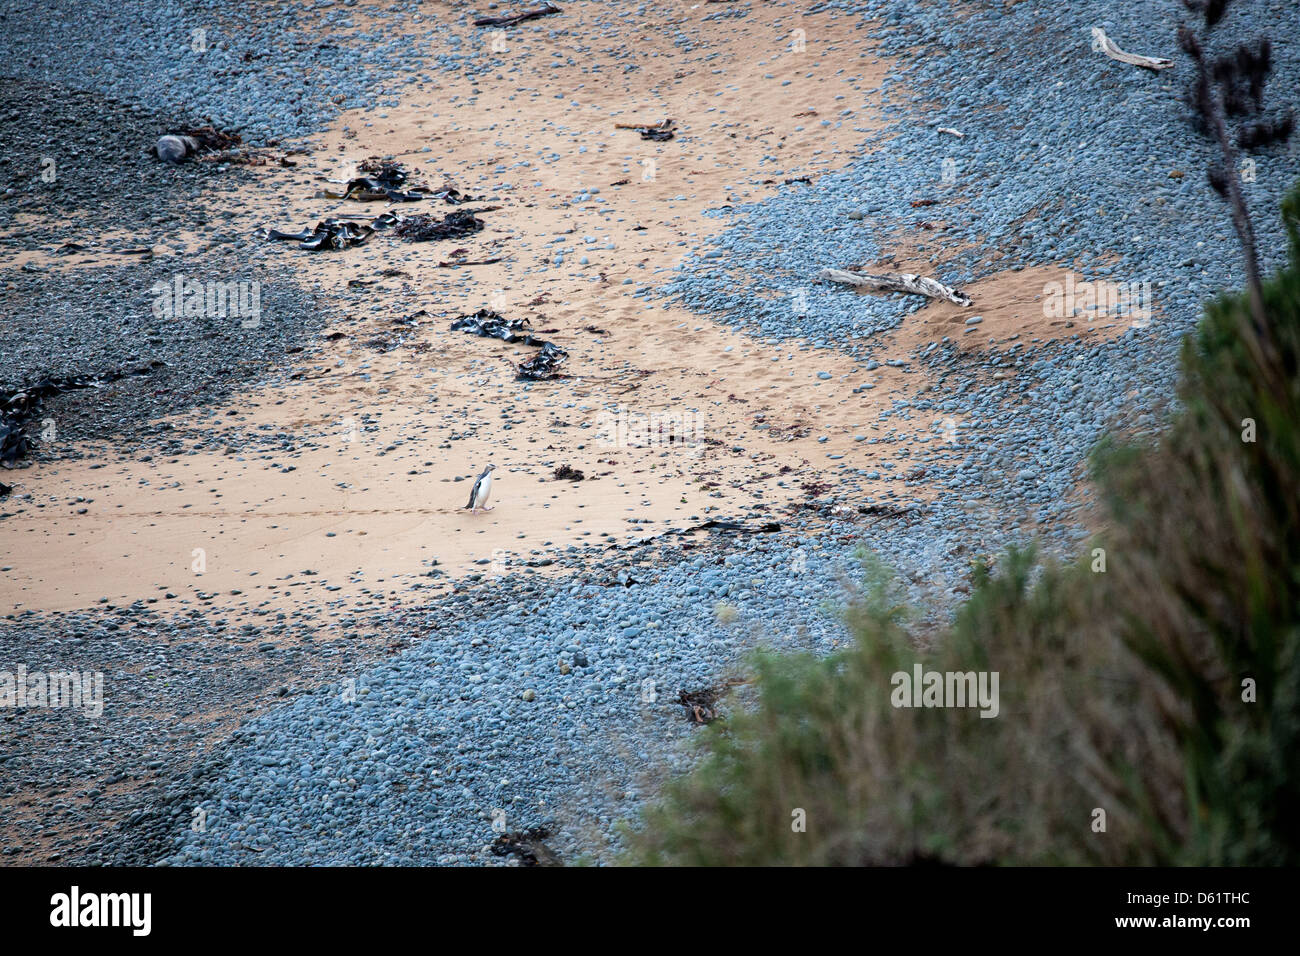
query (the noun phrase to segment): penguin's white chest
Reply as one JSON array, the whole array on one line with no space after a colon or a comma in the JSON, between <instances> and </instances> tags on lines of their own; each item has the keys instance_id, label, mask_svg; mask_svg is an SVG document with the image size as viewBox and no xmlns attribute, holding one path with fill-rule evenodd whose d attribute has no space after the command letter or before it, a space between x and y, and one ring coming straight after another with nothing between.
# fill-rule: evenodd
<instances>
[{"instance_id":1,"label":"penguin's white chest","mask_svg":"<svg viewBox=\"0 0 1300 956\"><path fill-rule=\"evenodd\" d=\"M488 502L493 480L492 474L490 472L480 481L474 503L475 508L483 507Z\"/></svg>"}]
</instances>

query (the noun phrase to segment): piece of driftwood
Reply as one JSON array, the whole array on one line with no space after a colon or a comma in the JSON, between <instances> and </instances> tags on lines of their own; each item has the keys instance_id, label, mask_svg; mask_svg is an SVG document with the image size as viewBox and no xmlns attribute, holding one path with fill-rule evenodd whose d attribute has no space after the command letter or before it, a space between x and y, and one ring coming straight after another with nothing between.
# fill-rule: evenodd
<instances>
[{"instance_id":1,"label":"piece of driftwood","mask_svg":"<svg viewBox=\"0 0 1300 956\"><path fill-rule=\"evenodd\" d=\"M936 132L953 135L958 138L964 138L965 134L956 129L947 127L938 127Z\"/></svg>"},{"instance_id":2,"label":"piece of driftwood","mask_svg":"<svg viewBox=\"0 0 1300 956\"><path fill-rule=\"evenodd\" d=\"M1105 33L1101 27L1093 27L1091 31L1094 50L1105 54L1109 57L1118 61L1156 71L1164 70L1171 67L1175 64L1172 59L1152 57L1128 53L1119 48Z\"/></svg>"},{"instance_id":3,"label":"piece of driftwood","mask_svg":"<svg viewBox=\"0 0 1300 956\"><path fill-rule=\"evenodd\" d=\"M464 259L460 260L440 261L438 265L441 268L453 268L463 266L469 266L484 265L498 263L502 261L502 257L494 257L486 259L472 260Z\"/></svg>"},{"instance_id":4,"label":"piece of driftwood","mask_svg":"<svg viewBox=\"0 0 1300 956\"><path fill-rule=\"evenodd\" d=\"M548 15L561 12L560 8L548 2L540 8L511 15L496 17L483 17L475 20L474 25L479 27L488 26L512 26L522 22Z\"/></svg>"},{"instance_id":5,"label":"piece of driftwood","mask_svg":"<svg viewBox=\"0 0 1300 956\"><path fill-rule=\"evenodd\" d=\"M973 302L966 294L930 278L908 273L873 275L856 273L825 267L818 274L817 278L859 288L912 293L949 301L964 307L970 306Z\"/></svg>"},{"instance_id":6,"label":"piece of driftwood","mask_svg":"<svg viewBox=\"0 0 1300 956\"><path fill-rule=\"evenodd\" d=\"M669 117L658 124L633 124L615 123L615 129L634 130L640 133L643 139L658 141L665 141L673 139L675 135L675 121Z\"/></svg>"}]
</instances>

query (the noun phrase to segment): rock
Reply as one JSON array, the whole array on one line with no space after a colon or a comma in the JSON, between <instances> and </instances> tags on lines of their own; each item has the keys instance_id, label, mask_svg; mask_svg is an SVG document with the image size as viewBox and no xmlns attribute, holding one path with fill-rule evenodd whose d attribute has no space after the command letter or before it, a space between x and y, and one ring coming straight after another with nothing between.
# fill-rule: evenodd
<instances>
[{"instance_id":1,"label":"rock","mask_svg":"<svg viewBox=\"0 0 1300 956\"><path fill-rule=\"evenodd\" d=\"M188 136L170 135L164 135L159 138L155 146L155 151L159 159L175 164L182 162L197 151L198 145L194 139Z\"/></svg>"}]
</instances>

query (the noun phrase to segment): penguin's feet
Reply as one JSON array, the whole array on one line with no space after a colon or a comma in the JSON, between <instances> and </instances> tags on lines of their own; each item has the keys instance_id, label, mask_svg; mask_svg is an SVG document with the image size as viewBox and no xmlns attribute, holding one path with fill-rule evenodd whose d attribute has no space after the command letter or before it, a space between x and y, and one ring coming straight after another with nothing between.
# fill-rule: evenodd
<instances>
[{"instance_id":1,"label":"penguin's feet","mask_svg":"<svg viewBox=\"0 0 1300 956\"><path fill-rule=\"evenodd\" d=\"M494 509L490 506L484 506L483 508L484 512L493 510Z\"/></svg>"}]
</instances>

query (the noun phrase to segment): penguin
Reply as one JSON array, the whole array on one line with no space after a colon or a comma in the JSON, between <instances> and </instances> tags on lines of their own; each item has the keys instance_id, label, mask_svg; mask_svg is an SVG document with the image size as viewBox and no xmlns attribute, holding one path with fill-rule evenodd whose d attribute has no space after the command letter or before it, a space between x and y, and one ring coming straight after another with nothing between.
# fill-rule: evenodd
<instances>
[{"instance_id":1,"label":"penguin","mask_svg":"<svg viewBox=\"0 0 1300 956\"><path fill-rule=\"evenodd\" d=\"M489 464L477 478L472 488L467 507L471 510L471 514L475 514L480 508L485 511L493 510L487 504L492 484L492 473L495 468L495 464Z\"/></svg>"}]
</instances>

